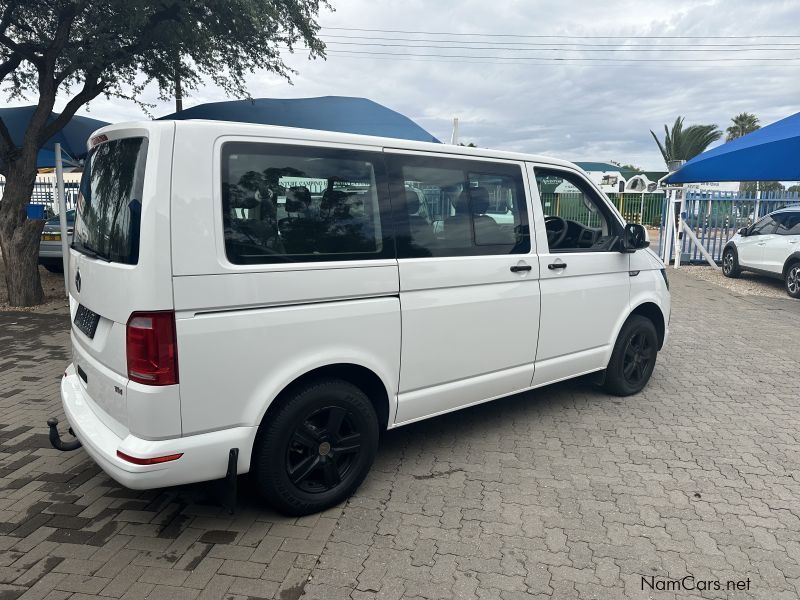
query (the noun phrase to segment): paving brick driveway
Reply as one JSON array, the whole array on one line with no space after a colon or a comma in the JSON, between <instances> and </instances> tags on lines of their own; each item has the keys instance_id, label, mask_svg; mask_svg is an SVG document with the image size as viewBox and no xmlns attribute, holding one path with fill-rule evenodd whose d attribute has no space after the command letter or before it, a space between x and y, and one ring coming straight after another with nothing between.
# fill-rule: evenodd
<instances>
[{"instance_id":1,"label":"paving brick driveway","mask_svg":"<svg viewBox=\"0 0 800 600\"><path fill-rule=\"evenodd\" d=\"M48 448L43 423L48 415L59 415L57 382L68 357L65 317L6 312L0 321L0 600L118 598L218 599L263 598L564 598L798 598L800 587L800 403L797 380L800 373L800 301L736 296L685 275L673 273L672 338L645 393L625 399L607 397L582 381L561 384L387 433L371 476L347 505L318 516L289 521L263 509L246 489L233 518L213 503L213 489L203 485L157 492L132 492L114 485L80 451L66 455ZM710 591L677 590L669 580L693 575L696 587L709 580ZM673 591L642 589L642 576L654 586ZM750 589L727 593L728 581Z\"/></svg>"}]
</instances>

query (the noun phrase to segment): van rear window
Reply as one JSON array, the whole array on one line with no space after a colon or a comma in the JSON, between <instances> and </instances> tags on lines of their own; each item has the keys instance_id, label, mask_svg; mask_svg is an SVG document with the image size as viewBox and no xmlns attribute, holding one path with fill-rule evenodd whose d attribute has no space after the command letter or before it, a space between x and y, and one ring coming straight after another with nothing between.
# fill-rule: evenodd
<instances>
[{"instance_id":1,"label":"van rear window","mask_svg":"<svg viewBox=\"0 0 800 600\"><path fill-rule=\"evenodd\" d=\"M138 263L142 197L148 141L143 137L131 137L105 142L92 149L87 159L81 182L74 235L73 248L84 254L112 262L134 264Z\"/></svg>"}]
</instances>

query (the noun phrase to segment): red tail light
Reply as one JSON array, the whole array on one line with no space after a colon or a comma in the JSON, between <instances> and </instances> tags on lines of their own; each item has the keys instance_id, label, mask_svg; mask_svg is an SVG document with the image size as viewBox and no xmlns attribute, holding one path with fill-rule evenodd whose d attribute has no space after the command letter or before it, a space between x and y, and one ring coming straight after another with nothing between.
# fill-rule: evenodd
<instances>
[{"instance_id":1,"label":"red tail light","mask_svg":"<svg viewBox=\"0 0 800 600\"><path fill-rule=\"evenodd\" d=\"M138 465L149 465L160 464L177 460L183 456L183 453L181 453L164 456L149 458L141 458L132 456L117 450L117 456L127 462Z\"/></svg>"},{"instance_id":2,"label":"red tail light","mask_svg":"<svg viewBox=\"0 0 800 600\"><path fill-rule=\"evenodd\" d=\"M126 331L126 347L128 376L130 380L147 385L170 385L178 383L176 332L174 312L133 312L128 321Z\"/></svg>"}]
</instances>

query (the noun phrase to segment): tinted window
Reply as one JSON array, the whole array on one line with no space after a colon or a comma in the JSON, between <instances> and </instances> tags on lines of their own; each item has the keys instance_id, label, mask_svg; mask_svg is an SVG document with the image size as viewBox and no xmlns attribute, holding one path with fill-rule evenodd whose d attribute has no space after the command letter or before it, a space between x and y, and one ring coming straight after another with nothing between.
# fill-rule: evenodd
<instances>
[{"instance_id":1,"label":"tinted window","mask_svg":"<svg viewBox=\"0 0 800 600\"><path fill-rule=\"evenodd\" d=\"M414 156L390 156L393 185L392 197L395 214L399 257L487 255L529 253L530 249L526 202L520 166L513 165Z\"/></svg>"},{"instance_id":2,"label":"tinted window","mask_svg":"<svg viewBox=\"0 0 800 600\"><path fill-rule=\"evenodd\" d=\"M142 193L148 142L146 138L136 137L109 141L96 146L89 154L82 178L77 204L77 212L73 248L81 252L115 262L134 264L138 263Z\"/></svg>"},{"instance_id":3,"label":"tinted window","mask_svg":"<svg viewBox=\"0 0 800 600\"><path fill-rule=\"evenodd\" d=\"M754 225L749 235L762 235L771 234L775 232L777 222L770 216L765 217Z\"/></svg>"},{"instance_id":4,"label":"tinted window","mask_svg":"<svg viewBox=\"0 0 800 600\"><path fill-rule=\"evenodd\" d=\"M393 248L383 229L381 217L379 186L382 168L381 155L343 150L272 145L253 143L225 143L222 152L222 206L226 252L229 260L237 264L330 260L367 259L393 255Z\"/></svg>"},{"instance_id":5,"label":"tinted window","mask_svg":"<svg viewBox=\"0 0 800 600\"><path fill-rule=\"evenodd\" d=\"M612 215L607 205L585 179L573 172L536 167L535 171L538 190L545 219L549 251L554 252L583 251L612 251L620 231L619 223Z\"/></svg>"},{"instance_id":6,"label":"tinted window","mask_svg":"<svg viewBox=\"0 0 800 600\"><path fill-rule=\"evenodd\" d=\"M778 225L776 232L782 235L800 235L800 211L796 212L789 212L773 215Z\"/></svg>"}]
</instances>

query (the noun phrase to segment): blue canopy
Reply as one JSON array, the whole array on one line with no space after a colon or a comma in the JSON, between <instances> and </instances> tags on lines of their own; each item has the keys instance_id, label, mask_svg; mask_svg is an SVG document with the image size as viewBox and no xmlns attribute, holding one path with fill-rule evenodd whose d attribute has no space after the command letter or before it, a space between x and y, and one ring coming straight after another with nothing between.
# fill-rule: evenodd
<instances>
[{"instance_id":1,"label":"blue canopy","mask_svg":"<svg viewBox=\"0 0 800 600\"><path fill-rule=\"evenodd\" d=\"M685 163L683 167L671 175L667 181L673 183L732 181L800 181L800 112L735 140L718 146L699 155Z\"/></svg>"},{"instance_id":2,"label":"blue canopy","mask_svg":"<svg viewBox=\"0 0 800 600\"><path fill-rule=\"evenodd\" d=\"M253 123L360 134L429 142L440 142L435 137L404 115L365 98L328 96L313 98L283 99L263 98L202 104L165 116L160 119L202 119Z\"/></svg>"},{"instance_id":3,"label":"blue canopy","mask_svg":"<svg viewBox=\"0 0 800 600\"><path fill-rule=\"evenodd\" d=\"M61 143L63 153L66 153L65 164L74 164L75 160L84 157L87 153L87 141L94 131L109 124L103 121L81 116L73 116L63 129L47 140L37 156L37 168L51 167L55 166L55 158L54 151L55 143ZM8 129L14 143L21 146L30 121L37 106L28 106L5 108L0 109L0 117ZM47 123L52 122L60 113L51 113Z\"/></svg>"}]
</instances>

